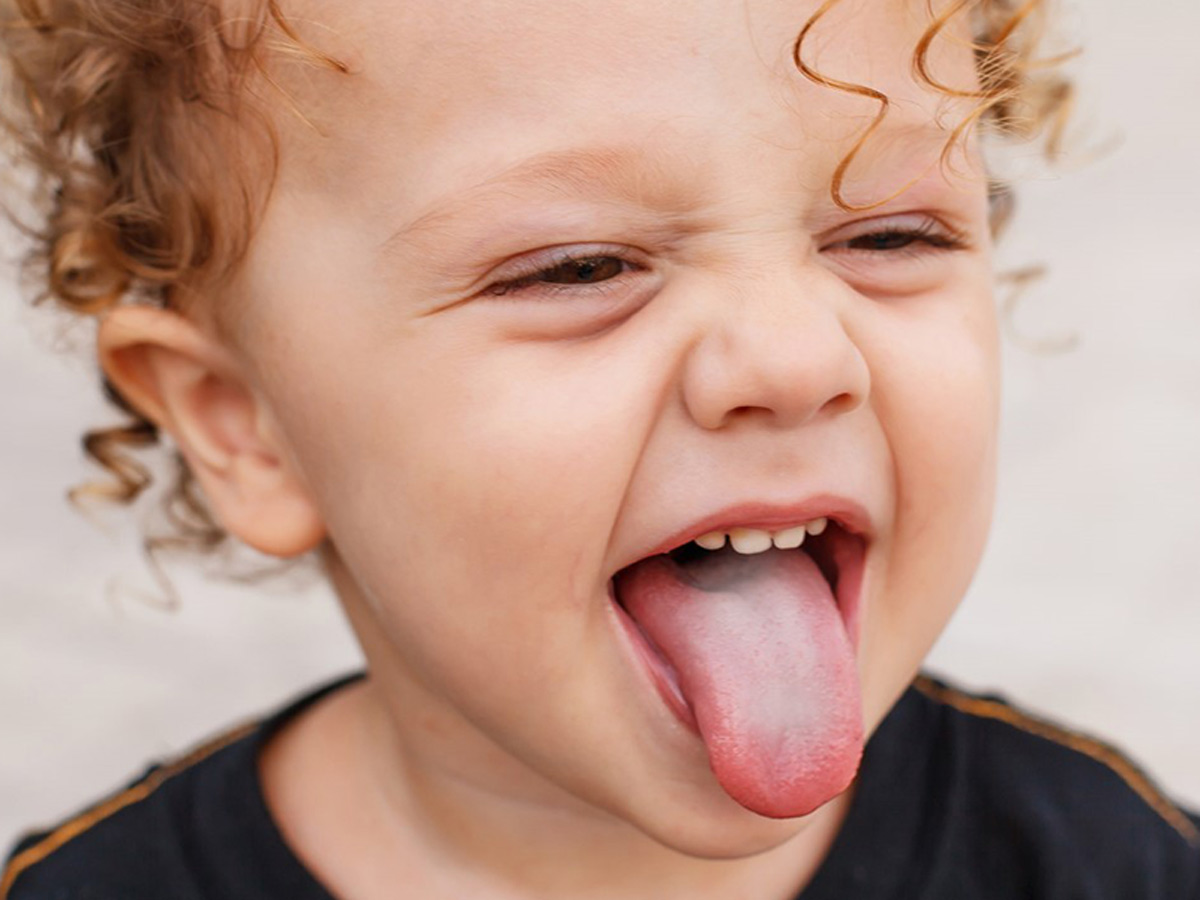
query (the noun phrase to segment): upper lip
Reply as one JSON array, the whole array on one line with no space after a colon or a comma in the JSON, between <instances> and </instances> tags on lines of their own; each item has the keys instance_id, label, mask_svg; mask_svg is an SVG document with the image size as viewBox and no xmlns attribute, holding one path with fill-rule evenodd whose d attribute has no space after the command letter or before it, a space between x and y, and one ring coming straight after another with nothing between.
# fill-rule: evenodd
<instances>
[{"instance_id":1,"label":"upper lip","mask_svg":"<svg viewBox=\"0 0 1200 900\"><path fill-rule=\"evenodd\" d=\"M727 532L735 528L747 528L773 531L806 523L819 518L827 518L849 533L870 542L873 530L870 515L859 502L830 493L807 498L798 502L785 504L753 501L736 503L702 517L668 536L637 559L643 559L670 552L709 532Z\"/></svg>"}]
</instances>

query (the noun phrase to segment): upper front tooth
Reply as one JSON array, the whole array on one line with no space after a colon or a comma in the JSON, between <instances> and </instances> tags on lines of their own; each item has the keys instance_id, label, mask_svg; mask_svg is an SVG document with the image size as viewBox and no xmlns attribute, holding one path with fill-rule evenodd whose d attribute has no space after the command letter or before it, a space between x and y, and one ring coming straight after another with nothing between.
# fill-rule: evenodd
<instances>
[{"instance_id":1,"label":"upper front tooth","mask_svg":"<svg viewBox=\"0 0 1200 900\"><path fill-rule=\"evenodd\" d=\"M773 537L774 546L780 549L792 549L800 547L804 541L807 532L805 526L801 525L781 531L775 533Z\"/></svg>"},{"instance_id":2,"label":"upper front tooth","mask_svg":"<svg viewBox=\"0 0 1200 900\"><path fill-rule=\"evenodd\" d=\"M735 551L742 554L754 554L761 553L771 548L772 544L772 538L770 532L762 530L747 528L734 528L729 533L730 541Z\"/></svg>"},{"instance_id":3,"label":"upper front tooth","mask_svg":"<svg viewBox=\"0 0 1200 900\"><path fill-rule=\"evenodd\" d=\"M704 549L712 551L718 550L724 547L726 540L726 536L725 532L715 531L701 535L695 539L695 543Z\"/></svg>"},{"instance_id":4,"label":"upper front tooth","mask_svg":"<svg viewBox=\"0 0 1200 900\"><path fill-rule=\"evenodd\" d=\"M822 517L809 522L805 527L809 535L817 536L821 534L826 530L828 523L828 518Z\"/></svg>"}]
</instances>

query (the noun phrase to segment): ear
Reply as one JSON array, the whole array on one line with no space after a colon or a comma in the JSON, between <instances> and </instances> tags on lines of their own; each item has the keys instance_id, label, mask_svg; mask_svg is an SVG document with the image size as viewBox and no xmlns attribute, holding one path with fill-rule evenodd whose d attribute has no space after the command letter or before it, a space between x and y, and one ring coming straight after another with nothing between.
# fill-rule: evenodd
<instances>
[{"instance_id":1,"label":"ear","mask_svg":"<svg viewBox=\"0 0 1200 900\"><path fill-rule=\"evenodd\" d=\"M213 337L179 313L144 307L121 307L110 312L101 322L98 334L98 355L108 379L129 403L174 439L205 494L214 515L226 530L261 552L280 557L292 557L311 550L325 538L324 526L308 490L290 458L264 401L249 387L235 358Z\"/></svg>"}]
</instances>

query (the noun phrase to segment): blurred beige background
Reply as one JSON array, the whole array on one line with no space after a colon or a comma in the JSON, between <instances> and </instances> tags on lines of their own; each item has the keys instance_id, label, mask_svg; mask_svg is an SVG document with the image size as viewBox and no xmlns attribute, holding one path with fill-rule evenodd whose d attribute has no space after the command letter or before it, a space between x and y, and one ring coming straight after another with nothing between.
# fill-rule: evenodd
<instances>
[{"instance_id":1,"label":"blurred beige background","mask_svg":"<svg viewBox=\"0 0 1200 900\"><path fill-rule=\"evenodd\" d=\"M1177 796L1200 808L1200 260L1200 52L1200 6L1192 0L1083 0L1068 19L1088 51L1077 67L1085 90L1079 118L1083 146L1111 145L1106 157L1089 162L1082 153L1061 177L1034 179L1020 188L1021 214L1002 251L1006 265L1047 262L1052 273L1030 293L1012 320L1022 339L1009 341L1000 502L992 544L969 598L932 657L931 668L972 687L998 689L1020 703L1106 737L1135 756ZM150 759L168 755L240 717L264 711L310 684L356 665L357 652L324 589L245 589L206 580L183 566L171 569L183 605L166 614L136 596L154 587L138 553L136 524L120 514L91 524L65 505L63 490L86 477L77 438L85 426L110 420L85 355L49 352L56 344L86 344L86 332L61 333L57 320L25 310L6 271L0 279L0 737L0 844L24 827L54 819L130 777ZM1075 334L1078 348L1064 355L1030 353L1023 343Z\"/></svg>"}]
</instances>

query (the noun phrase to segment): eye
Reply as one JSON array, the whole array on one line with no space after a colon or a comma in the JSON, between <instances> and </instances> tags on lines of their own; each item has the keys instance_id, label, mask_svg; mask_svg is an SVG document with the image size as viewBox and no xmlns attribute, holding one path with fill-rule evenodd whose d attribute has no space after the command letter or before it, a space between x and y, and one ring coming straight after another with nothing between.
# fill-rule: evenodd
<instances>
[{"instance_id":1,"label":"eye","mask_svg":"<svg viewBox=\"0 0 1200 900\"><path fill-rule=\"evenodd\" d=\"M827 234L820 245L820 256L828 267L849 285L864 295L882 297L906 296L935 290L987 263L987 256L971 252L981 246L976 235L982 232L962 230L968 226L955 227L941 216L919 210L851 222Z\"/></svg>"},{"instance_id":2,"label":"eye","mask_svg":"<svg viewBox=\"0 0 1200 900\"><path fill-rule=\"evenodd\" d=\"M964 235L930 216L902 216L885 219L858 223L848 235L823 246L822 251L845 252L861 254L907 256L920 254L924 252L965 249L968 245Z\"/></svg>"},{"instance_id":3,"label":"eye","mask_svg":"<svg viewBox=\"0 0 1200 900\"><path fill-rule=\"evenodd\" d=\"M495 296L506 296L522 293L556 293L605 289L606 284L628 273L640 270L639 266L619 256L602 252L587 252L581 253L560 249L551 251L549 256L534 257L524 262L524 271L519 270L511 277L505 277L486 287L485 293Z\"/></svg>"}]
</instances>

